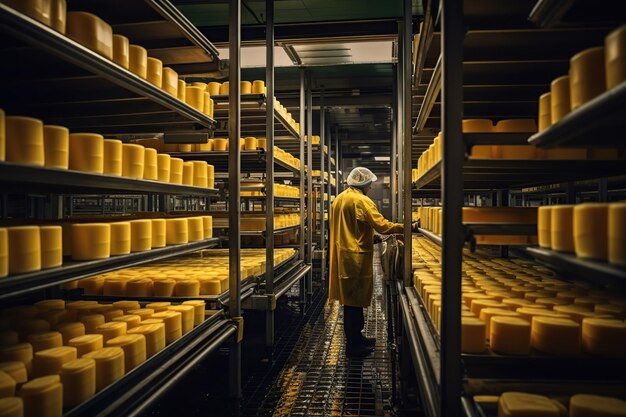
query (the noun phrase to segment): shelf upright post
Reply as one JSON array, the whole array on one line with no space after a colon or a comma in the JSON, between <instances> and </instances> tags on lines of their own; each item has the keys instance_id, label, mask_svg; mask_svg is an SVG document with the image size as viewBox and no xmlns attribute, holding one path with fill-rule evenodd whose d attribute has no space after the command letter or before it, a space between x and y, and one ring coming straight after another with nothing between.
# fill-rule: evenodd
<instances>
[{"instance_id":1,"label":"shelf upright post","mask_svg":"<svg viewBox=\"0 0 626 417\"><path fill-rule=\"evenodd\" d=\"M397 197L398 201L396 206L397 212L397 220L401 221L403 217L403 207L402 199L404 195L403 190L404 186L403 181L404 177L402 174L403 160L404 116L404 95L402 94L404 87L404 68L405 52L404 43L405 45L404 26L402 19L398 24L398 41L397 88L397 93L396 97L397 103L397 108L396 119L398 128L396 137L397 145L396 149L397 155L397 167L398 171L397 180Z\"/></svg>"},{"instance_id":2,"label":"shelf upright post","mask_svg":"<svg viewBox=\"0 0 626 417\"><path fill-rule=\"evenodd\" d=\"M403 83L402 96L403 104L402 108L403 126L403 200L404 228L404 286L410 286L412 277L412 234L411 230L412 212L412 189L411 185L412 175L411 169L412 163L412 107L411 103L412 97L412 84L411 80L412 72L412 61L411 57L412 53L412 4L411 0L404 0L403 38L403 59L402 63L403 67Z\"/></svg>"},{"instance_id":3,"label":"shelf upright post","mask_svg":"<svg viewBox=\"0 0 626 417\"><path fill-rule=\"evenodd\" d=\"M326 210L328 214L328 221L326 222L328 229L327 235L328 239L327 252L327 256L326 261L329 261L329 257L330 255L328 251L329 247L330 225L330 210L331 206L332 184L332 166L331 162L332 150L332 140L330 124L331 123L327 122L325 124L325 133L326 137L325 142L328 148L328 154L326 159L328 176L327 190L328 200L325 200ZM330 111L329 113L329 120L330 122Z\"/></svg>"},{"instance_id":4,"label":"shelf upright post","mask_svg":"<svg viewBox=\"0 0 626 417\"><path fill-rule=\"evenodd\" d=\"M229 301L229 317L241 320L240 261L241 242L240 237L240 179L241 175L240 168L241 163L240 154L240 87L241 5L241 0L230 0L229 45L230 66L229 73L229 112L228 121L230 146L228 155L229 167ZM230 363L230 369L229 376L231 397L239 399L241 395L241 344L235 340L231 345L229 357Z\"/></svg>"},{"instance_id":5,"label":"shelf upright post","mask_svg":"<svg viewBox=\"0 0 626 417\"><path fill-rule=\"evenodd\" d=\"M308 253L308 261L312 266L313 252L313 210L315 210L314 203L312 183L312 172L313 168L312 149L312 77L310 72L308 72L307 89L307 98L306 109L307 115L306 119L307 133L307 189L308 202L307 209L307 231ZM307 293L310 297L313 293L312 288L312 269L307 276Z\"/></svg>"},{"instance_id":6,"label":"shelf upright post","mask_svg":"<svg viewBox=\"0 0 626 417\"><path fill-rule=\"evenodd\" d=\"M299 231L300 247L300 252L299 256L300 260L310 263L308 257L305 256L305 226L304 222L305 200L305 150L304 146L305 126L305 70L300 68L300 115L299 119L300 123L299 142L300 156L300 227ZM306 290L305 286L306 282L306 278L301 279L300 288L301 314L304 310L306 302Z\"/></svg>"},{"instance_id":7,"label":"shelf upright post","mask_svg":"<svg viewBox=\"0 0 626 417\"><path fill-rule=\"evenodd\" d=\"M321 282L324 283L326 279L325 274L326 270L325 265L326 258L325 229L326 226L325 221L325 203L324 199L325 189L325 158L324 147L326 142L325 115L324 92L323 85L320 94L320 142L319 146L320 150L320 178L319 197L320 219L320 239L321 261Z\"/></svg>"},{"instance_id":8,"label":"shelf upright post","mask_svg":"<svg viewBox=\"0 0 626 417\"><path fill-rule=\"evenodd\" d=\"M335 132L334 136L335 144L335 184L336 182L335 189L335 198L339 194L340 190L340 181L339 177L340 163L340 155L339 136L338 127L339 126L335 125ZM330 200L329 202L329 208L330 206Z\"/></svg>"},{"instance_id":9,"label":"shelf upright post","mask_svg":"<svg viewBox=\"0 0 626 417\"><path fill-rule=\"evenodd\" d=\"M398 64L393 66L393 71L394 75L392 81L393 81L392 90L392 107L391 111L392 133L391 153L390 157L391 163L390 190L392 219L394 222L398 222L397 207L398 202L397 191L397 178L396 173L398 172L397 165L397 151L398 131L399 125L397 120L398 116L398 99L397 101L398 93Z\"/></svg>"},{"instance_id":10,"label":"shelf upright post","mask_svg":"<svg viewBox=\"0 0 626 417\"><path fill-rule=\"evenodd\" d=\"M266 293L268 296L274 293L274 247L275 243L274 234L274 119L274 89L275 91L274 75L274 0L266 0L266 86L267 90L266 97L266 139L267 147L265 192L266 190L266 288ZM274 311L269 309L265 311L266 317L266 346L272 346L274 343Z\"/></svg>"},{"instance_id":11,"label":"shelf upright post","mask_svg":"<svg viewBox=\"0 0 626 417\"><path fill-rule=\"evenodd\" d=\"M463 183L462 168L464 160L464 147L461 124L462 117L463 71L462 63L464 31L463 18L463 3L456 0L443 0L442 5L442 112L443 146L442 165L443 238L442 247L442 319L440 365L441 365L440 414L443 417L461 416L461 390L462 378L461 355L461 274L463 239L462 215L463 195Z\"/></svg>"}]
</instances>

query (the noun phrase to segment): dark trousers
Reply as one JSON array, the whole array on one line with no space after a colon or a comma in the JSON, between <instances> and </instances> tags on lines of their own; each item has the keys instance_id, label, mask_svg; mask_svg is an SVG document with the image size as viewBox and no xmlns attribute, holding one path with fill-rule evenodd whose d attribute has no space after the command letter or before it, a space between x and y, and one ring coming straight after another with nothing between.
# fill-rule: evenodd
<instances>
[{"instance_id":1,"label":"dark trousers","mask_svg":"<svg viewBox=\"0 0 626 417\"><path fill-rule=\"evenodd\" d=\"M361 307L356 307L344 305L344 329L347 345L355 346L361 343L361 330L363 330L365 322L364 317L364 309Z\"/></svg>"}]
</instances>

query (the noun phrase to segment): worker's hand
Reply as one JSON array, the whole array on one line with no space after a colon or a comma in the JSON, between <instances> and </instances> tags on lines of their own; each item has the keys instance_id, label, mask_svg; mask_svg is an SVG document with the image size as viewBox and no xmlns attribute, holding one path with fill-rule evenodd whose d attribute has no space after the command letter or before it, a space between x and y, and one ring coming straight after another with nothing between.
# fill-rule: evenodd
<instances>
[{"instance_id":1,"label":"worker's hand","mask_svg":"<svg viewBox=\"0 0 626 417\"><path fill-rule=\"evenodd\" d=\"M420 226L420 222L419 220L415 222L412 225L411 229L412 231L417 233Z\"/></svg>"}]
</instances>

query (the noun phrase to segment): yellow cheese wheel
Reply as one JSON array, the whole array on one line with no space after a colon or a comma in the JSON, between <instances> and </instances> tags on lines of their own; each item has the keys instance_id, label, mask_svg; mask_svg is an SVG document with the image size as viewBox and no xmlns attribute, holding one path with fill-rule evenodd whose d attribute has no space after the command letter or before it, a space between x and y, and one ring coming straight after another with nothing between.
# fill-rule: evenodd
<instances>
[{"instance_id":1,"label":"yellow cheese wheel","mask_svg":"<svg viewBox=\"0 0 626 417\"><path fill-rule=\"evenodd\" d=\"M177 96L178 99L184 102L186 101L186 84L184 80L180 79L179 79L177 83L178 87Z\"/></svg>"},{"instance_id":2,"label":"yellow cheese wheel","mask_svg":"<svg viewBox=\"0 0 626 417\"><path fill-rule=\"evenodd\" d=\"M104 140L102 135L89 133L73 133L69 135L69 168L73 170L96 173L103 173L104 167Z\"/></svg>"},{"instance_id":3,"label":"yellow cheese wheel","mask_svg":"<svg viewBox=\"0 0 626 417\"><path fill-rule=\"evenodd\" d=\"M171 307L171 302L154 302L146 304L146 308L152 309L155 313L158 312L167 311L169 307L170 305Z\"/></svg>"},{"instance_id":4,"label":"yellow cheese wheel","mask_svg":"<svg viewBox=\"0 0 626 417\"><path fill-rule=\"evenodd\" d=\"M9 258L8 268L10 274L17 274L36 271L40 270L42 265L41 260L41 248L40 229L36 226L18 226L7 228L8 238L8 260Z\"/></svg>"},{"instance_id":5,"label":"yellow cheese wheel","mask_svg":"<svg viewBox=\"0 0 626 417\"><path fill-rule=\"evenodd\" d=\"M17 345L7 346L0 349L0 362L7 362L18 361L24 364L28 373L30 374L32 370L33 350L31 344L27 343L15 344Z\"/></svg>"},{"instance_id":6,"label":"yellow cheese wheel","mask_svg":"<svg viewBox=\"0 0 626 417\"><path fill-rule=\"evenodd\" d=\"M9 270L9 251L8 244L9 246L8 232L7 228L0 228L0 278L8 276Z\"/></svg>"},{"instance_id":7,"label":"yellow cheese wheel","mask_svg":"<svg viewBox=\"0 0 626 417\"><path fill-rule=\"evenodd\" d=\"M168 67L164 67L162 71L162 82L161 87L162 85L163 90L175 97L177 97L178 93L178 76L177 72L172 69Z\"/></svg>"},{"instance_id":8,"label":"yellow cheese wheel","mask_svg":"<svg viewBox=\"0 0 626 417\"><path fill-rule=\"evenodd\" d=\"M167 218L166 221L166 241L167 245L184 244L189 242L188 225L188 218Z\"/></svg>"},{"instance_id":9,"label":"yellow cheese wheel","mask_svg":"<svg viewBox=\"0 0 626 417\"><path fill-rule=\"evenodd\" d=\"M506 305L501 303L496 300L490 299L477 299L472 301L470 307L470 311L472 311L476 316L480 316L480 311L484 308L506 308Z\"/></svg>"},{"instance_id":10,"label":"yellow cheese wheel","mask_svg":"<svg viewBox=\"0 0 626 417\"><path fill-rule=\"evenodd\" d=\"M0 371L0 398L11 397L15 396L16 381L8 374L1 370Z\"/></svg>"},{"instance_id":11,"label":"yellow cheese wheel","mask_svg":"<svg viewBox=\"0 0 626 417\"><path fill-rule=\"evenodd\" d=\"M552 124L551 119L551 92L543 93L539 98L538 123L538 131L540 132L544 130Z\"/></svg>"},{"instance_id":12,"label":"yellow cheese wheel","mask_svg":"<svg viewBox=\"0 0 626 417\"><path fill-rule=\"evenodd\" d=\"M257 147L264 150L267 150L267 140L264 138L260 138L258 139L257 140Z\"/></svg>"},{"instance_id":13,"label":"yellow cheese wheel","mask_svg":"<svg viewBox=\"0 0 626 417\"><path fill-rule=\"evenodd\" d=\"M77 356L81 357L88 353L102 348L104 343L104 337L100 334L84 334L84 335L75 337L71 339L67 342L68 346L71 346L77 349Z\"/></svg>"},{"instance_id":14,"label":"yellow cheese wheel","mask_svg":"<svg viewBox=\"0 0 626 417\"><path fill-rule=\"evenodd\" d=\"M144 324L129 330L128 335L143 335L146 343L146 356L149 358L164 348L166 343L165 330L165 325L162 323L156 323L152 324Z\"/></svg>"},{"instance_id":15,"label":"yellow cheese wheel","mask_svg":"<svg viewBox=\"0 0 626 417\"><path fill-rule=\"evenodd\" d=\"M6 161L11 162L43 166L45 162L44 141L44 131L42 121L34 118L17 116L5 116L5 151Z\"/></svg>"},{"instance_id":16,"label":"yellow cheese wheel","mask_svg":"<svg viewBox=\"0 0 626 417\"><path fill-rule=\"evenodd\" d=\"M228 139L221 138L218 138L214 139L214 150L217 151L226 151L228 148Z\"/></svg>"},{"instance_id":17,"label":"yellow cheese wheel","mask_svg":"<svg viewBox=\"0 0 626 417\"><path fill-rule=\"evenodd\" d=\"M180 313L181 315L181 326L183 335L187 333L193 329L195 320L195 310L193 306L187 305L176 305L168 307L168 310Z\"/></svg>"},{"instance_id":18,"label":"yellow cheese wheel","mask_svg":"<svg viewBox=\"0 0 626 417\"><path fill-rule=\"evenodd\" d=\"M257 148L258 142L257 138L253 137L247 137L245 138L244 139L244 149L247 150L256 150Z\"/></svg>"},{"instance_id":19,"label":"yellow cheese wheel","mask_svg":"<svg viewBox=\"0 0 626 417\"><path fill-rule=\"evenodd\" d=\"M59 375L49 375L42 377L33 379L23 385L18 394L22 398L24 407L24 417L62 417L63 413L63 390Z\"/></svg>"},{"instance_id":20,"label":"yellow cheese wheel","mask_svg":"<svg viewBox=\"0 0 626 417\"><path fill-rule=\"evenodd\" d=\"M105 139L103 142L103 162L103 173L109 175L118 176L122 176L122 143L120 140L112 139Z\"/></svg>"},{"instance_id":21,"label":"yellow cheese wheel","mask_svg":"<svg viewBox=\"0 0 626 417\"><path fill-rule=\"evenodd\" d=\"M87 358L80 358L64 363L61 369L60 376L63 387L63 403L64 407L73 407L85 401L95 394L96 390L96 363L93 359Z\"/></svg>"},{"instance_id":22,"label":"yellow cheese wheel","mask_svg":"<svg viewBox=\"0 0 626 417\"><path fill-rule=\"evenodd\" d=\"M144 177L145 163L145 152L143 146L134 144L128 144L124 143L122 147L123 156L122 161L122 175L126 177L140 179Z\"/></svg>"},{"instance_id":23,"label":"yellow cheese wheel","mask_svg":"<svg viewBox=\"0 0 626 417\"><path fill-rule=\"evenodd\" d=\"M204 239L204 222L202 217L198 216L199 217L191 217L187 218L188 230L188 236L189 242L199 241Z\"/></svg>"},{"instance_id":24,"label":"yellow cheese wheel","mask_svg":"<svg viewBox=\"0 0 626 417\"><path fill-rule=\"evenodd\" d=\"M38 311L40 312L63 309L65 308L65 301L62 299L45 299L47 300L42 300L35 303L34 304Z\"/></svg>"},{"instance_id":25,"label":"yellow cheese wheel","mask_svg":"<svg viewBox=\"0 0 626 417\"><path fill-rule=\"evenodd\" d=\"M466 119L462 121L463 133L489 133L493 131L493 125L491 120L485 119ZM487 159L492 157L492 146L486 145L481 145L472 147L470 157L477 158L483 158Z\"/></svg>"},{"instance_id":26,"label":"yellow cheese wheel","mask_svg":"<svg viewBox=\"0 0 626 417\"><path fill-rule=\"evenodd\" d=\"M608 256L608 238L607 234L608 220L608 204L594 203L583 203L575 206L573 212L573 227L575 250L577 257L601 260L606 260Z\"/></svg>"},{"instance_id":27,"label":"yellow cheese wheel","mask_svg":"<svg viewBox=\"0 0 626 417\"><path fill-rule=\"evenodd\" d=\"M148 297L153 295L153 281L149 279L145 278L136 278L128 280L126 287L126 295L136 297Z\"/></svg>"},{"instance_id":28,"label":"yellow cheese wheel","mask_svg":"<svg viewBox=\"0 0 626 417\"><path fill-rule=\"evenodd\" d=\"M201 324L204 320L206 305L204 300L189 300L182 303L184 305L188 305L194 307L194 326Z\"/></svg>"},{"instance_id":29,"label":"yellow cheese wheel","mask_svg":"<svg viewBox=\"0 0 626 417\"><path fill-rule=\"evenodd\" d=\"M492 316L490 324L490 332L489 337L491 349L497 353L509 355L528 355L530 351L531 324L526 320L520 317Z\"/></svg>"},{"instance_id":30,"label":"yellow cheese wheel","mask_svg":"<svg viewBox=\"0 0 626 417\"><path fill-rule=\"evenodd\" d=\"M124 351L118 347L107 347L91 352L82 357L92 359L96 362L96 390L99 391L122 377L125 371L124 366Z\"/></svg>"},{"instance_id":31,"label":"yellow cheese wheel","mask_svg":"<svg viewBox=\"0 0 626 417\"><path fill-rule=\"evenodd\" d=\"M119 309L110 309L102 312L105 318L105 322L109 322L113 320L114 318L123 316L124 314L123 310Z\"/></svg>"},{"instance_id":32,"label":"yellow cheese wheel","mask_svg":"<svg viewBox=\"0 0 626 417\"><path fill-rule=\"evenodd\" d=\"M23 402L22 398L18 397L7 397L5 398L0 398L0 417L24 417L24 409Z\"/></svg>"},{"instance_id":33,"label":"yellow cheese wheel","mask_svg":"<svg viewBox=\"0 0 626 417\"><path fill-rule=\"evenodd\" d=\"M158 178L157 150L152 148L144 148L145 155L144 156L144 169L143 178L147 180L157 180Z\"/></svg>"},{"instance_id":34,"label":"yellow cheese wheel","mask_svg":"<svg viewBox=\"0 0 626 417\"><path fill-rule=\"evenodd\" d=\"M554 311L548 310L545 306L531 305L532 306L518 308L516 311L519 314L526 320L531 321L534 316L538 316L560 318L569 318L569 315L561 313Z\"/></svg>"},{"instance_id":35,"label":"yellow cheese wheel","mask_svg":"<svg viewBox=\"0 0 626 417\"><path fill-rule=\"evenodd\" d=\"M187 85L185 88L185 101L188 105L201 112L205 111L204 110L204 93L203 88L191 85Z\"/></svg>"},{"instance_id":36,"label":"yellow cheese wheel","mask_svg":"<svg viewBox=\"0 0 626 417\"><path fill-rule=\"evenodd\" d=\"M222 95L229 95L229 82L227 81L220 85L220 89L219 94Z\"/></svg>"},{"instance_id":37,"label":"yellow cheese wheel","mask_svg":"<svg viewBox=\"0 0 626 417\"><path fill-rule=\"evenodd\" d=\"M193 165L193 174L192 185L205 188L208 186L208 164L204 161L190 161Z\"/></svg>"},{"instance_id":38,"label":"yellow cheese wheel","mask_svg":"<svg viewBox=\"0 0 626 417\"><path fill-rule=\"evenodd\" d=\"M201 216L203 223L204 239L208 239L213 237L213 221L212 216Z\"/></svg>"},{"instance_id":39,"label":"yellow cheese wheel","mask_svg":"<svg viewBox=\"0 0 626 417\"><path fill-rule=\"evenodd\" d=\"M551 235L551 245L553 250L567 252L574 252L575 248L574 244L573 223L573 219L574 205L558 205L556 206L552 206L550 219Z\"/></svg>"},{"instance_id":40,"label":"yellow cheese wheel","mask_svg":"<svg viewBox=\"0 0 626 417\"><path fill-rule=\"evenodd\" d=\"M166 154L157 154L157 177L158 181L166 182L170 182L171 168L171 159L170 155Z\"/></svg>"},{"instance_id":41,"label":"yellow cheese wheel","mask_svg":"<svg viewBox=\"0 0 626 417\"><path fill-rule=\"evenodd\" d=\"M28 336L27 340L32 346L33 350L35 353L42 350L50 349L55 347L59 347L63 345L63 341L61 333L54 331L47 332L33 333Z\"/></svg>"},{"instance_id":42,"label":"yellow cheese wheel","mask_svg":"<svg viewBox=\"0 0 626 417\"><path fill-rule=\"evenodd\" d=\"M626 356L626 324L623 320L612 319L590 318L584 318L582 322L582 346L585 351L593 355L613 357L622 357Z\"/></svg>"},{"instance_id":43,"label":"yellow cheese wheel","mask_svg":"<svg viewBox=\"0 0 626 417\"><path fill-rule=\"evenodd\" d=\"M240 84L240 94L251 94L252 90L252 83L248 81L241 81Z\"/></svg>"},{"instance_id":44,"label":"yellow cheese wheel","mask_svg":"<svg viewBox=\"0 0 626 417\"><path fill-rule=\"evenodd\" d=\"M251 86L251 93L254 94L264 94L265 92L265 81L263 80L254 80Z\"/></svg>"},{"instance_id":45,"label":"yellow cheese wheel","mask_svg":"<svg viewBox=\"0 0 626 417\"><path fill-rule=\"evenodd\" d=\"M148 58L146 49L140 46L131 44L129 47L129 70L141 78L146 79L147 77L147 66Z\"/></svg>"},{"instance_id":46,"label":"yellow cheese wheel","mask_svg":"<svg viewBox=\"0 0 626 417\"><path fill-rule=\"evenodd\" d=\"M121 336L111 339L106 342L107 347L118 347L123 349L124 355L125 373L133 369L145 361L147 356L146 353L146 339L144 335L140 334L126 334L128 335Z\"/></svg>"},{"instance_id":47,"label":"yellow cheese wheel","mask_svg":"<svg viewBox=\"0 0 626 417\"><path fill-rule=\"evenodd\" d=\"M161 60L151 57L147 57L147 73L146 77L147 81L156 86L160 88L162 87L163 69L163 64Z\"/></svg>"},{"instance_id":48,"label":"yellow cheese wheel","mask_svg":"<svg viewBox=\"0 0 626 417\"><path fill-rule=\"evenodd\" d=\"M582 51L573 56L570 60L570 68L569 72L570 78L571 110L575 110L579 107L602 93L606 90L605 71L605 61L604 47L594 47Z\"/></svg>"},{"instance_id":49,"label":"yellow cheese wheel","mask_svg":"<svg viewBox=\"0 0 626 417\"><path fill-rule=\"evenodd\" d=\"M4 372L10 376L13 380L19 384L21 384L27 381L28 377L26 368L23 362L19 361L8 361L6 362L0 362L0 370Z\"/></svg>"},{"instance_id":50,"label":"yellow cheese wheel","mask_svg":"<svg viewBox=\"0 0 626 417\"><path fill-rule=\"evenodd\" d=\"M538 236L539 247L550 248L551 246L551 206L542 206L538 208L538 222L537 224Z\"/></svg>"},{"instance_id":51,"label":"yellow cheese wheel","mask_svg":"<svg viewBox=\"0 0 626 417\"><path fill-rule=\"evenodd\" d=\"M153 314L153 318L164 320L162 321L165 326L165 331L166 343L169 344L179 339L182 335L182 315L180 312L170 311L169 310Z\"/></svg>"},{"instance_id":52,"label":"yellow cheese wheel","mask_svg":"<svg viewBox=\"0 0 626 417\"><path fill-rule=\"evenodd\" d=\"M44 165L51 168L68 169L69 163L69 131L66 127L53 125L46 125L43 127L44 149Z\"/></svg>"},{"instance_id":53,"label":"yellow cheese wheel","mask_svg":"<svg viewBox=\"0 0 626 417\"><path fill-rule=\"evenodd\" d=\"M126 334L127 330L127 324L124 322L116 321L112 321L100 325L96 328L95 333L97 334L101 334L103 337L105 345L106 346L107 341L116 337L121 336Z\"/></svg>"},{"instance_id":54,"label":"yellow cheese wheel","mask_svg":"<svg viewBox=\"0 0 626 417\"><path fill-rule=\"evenodd\" d=\"M185 279L176 282L174 290L174 295L178 297L187 296L196 296L200 295L200 285L198 279Z\"/></svg>"},{"instance_id":55,"label":"yellow cheese wheel","mask_svg":"<svg viewBox=\"0 0 626 417\"><path fill-rule=\"evenodd\" d=\"M110 224L111 231L110 254L113 255L121 255L130 253L131 249L131 226L130 222L115 222Z\"/></svg>"},{"instance_id":56,"label":"yellow cheese wheel","mask_svg":"<svg viewBox=\"0 0 626 417\"><path fill-rule=\"evenodd\" d=\"M87 314L79 316L79 320L85 327L85 333L90 334L95 334L98 327L106 322L105 318L103 314Z\"/></svg>"},{"instance_id":57,"label":"yellow cheese wheel","mask_svg":"<svg viewBox=\"0 0 626 417\"><path fill-rule=\"evenodd\" d=\"M535 147L531 145L504 145L500 146L494 146L492 149L492 156L495 158L510 159L534 159L536 156ZM508 119L499 121L494 127L494 132L511 133L530 133L538 131L534 119Z\"/></svg>"},{"instance_id":58,"label":"yellow cheese wheel","mask_svg":"<svg viewBox=\"0 0 626 417\"><path fill-rule=\"evenodd\" d=\"M618 85L626 79L626 25L623 25L608 34L605 40L605 56L606 86L608 90Z\"/></svg>"},{"instance_id":59,"label":"yellow cheese wheel","mask_svg":"<svg viewBox=\"0 0 626 417\"><path fill-rule=\"evenodd\" d=\"M129 40L124 36L118 34L114 34L112 38L113 43L112 48L112 60L117 64L126 69L129 69Z\"/></svg>"},{"instance_id":60,"label":"yellow cheese wheel","mask_svg":"<svg viewBox=\"0 0 626 417\"><path fill-rule=\"evenodd\" d=\"M150 219L142 219L138 220L134 220L130 221L131 229L131 252L137 252L149 250L152 248L152 223Z\"/></svg>"},{"instance_id":61,"label":"yellow cheese wheel","mask_svg":"<svg viewBox=\"0 0 626 417\"><path fill-rule=\"evenodd\" d=\"M555 79L551 82L551 123L555 124L571 111L570 88L570 81L569 76L562 76Z\"/></svg>"},{"instance_id":62,"label":"yellow cheese wheel","mask_svg":"<svg viewBox=\"0 0 626 417\"><path fill-rule=\"evenodd\" d=\"M626 417L626 402L620 399L602 396L586 394L578 394L571 397L569 404L570 417Z\"/></svg>"},{"instance_id":63,"label":"yellow cheese wheel","mask_svg":"<svg viewBox=\"0 0 626 417\"><path fill-rule=\"evenodd\" d=\"M81 224L72 224L71 232L72 240L72 246L73 250L72 257L75 260L91 260L107 258L110 256L110 245L111 226L107 223L85 223Z\"/></svg>"},{"instance_id":64,"label":"yellow cheese wheel","mask_svg":"<svg viewBox=\"0 0 626 417\"><path fill-rule=\"evenodd\" d=\"M531 326L531 346L535 349L544 353L570 356L580 354L580 340L581 334L580 325L574 321L569 319L540 316L533 316Z\"/></svg>"},{"instance_id":65,"label":"yellow cheese wheel","mask_svg":"<svg viewBox=\"0 0 626 417\"><path fill-rule=\"evenodd\" d=\"M90 13L73 11L67 13L66 35L70 38L99 54L109 59L113 59L113 34L111 26L97 16Z\"/></svg>"},{"instance_id":66,"label":"yellow cheese wheel","mask_svg":"<svg viewBox=\"0 0 626 417\"><path fill-rule=\"evenodd\" d=\"M63 249L62 248L62 226L41 226L40 229L41 253L41 268L44 269L62 266Z\"/></svg>"},{"instance_id":67,"label":"yellow cheese wheel","mask_svg":"<svg viewBox=\"0 0 626 417\"><path fill-rule=\"evenodd\" d=\"M130 314L126 314L126 315L119 316L112 319L114 321L118 321L126 323L127 327L127 331L131 329L140 325L141 321L141 317L137 315Z\"/></svg>"},{"instance_id":68,"label":"yellow cheese wheel","mask_svg":"<svg viewBox=\"0 0 626 417\"><path fill-rule=\"evenodd\" d=\"M124 278L116 277L106 277L104 281L102 292L103 295L116 296L121 296L125 295L127 281L129 280L125 277Z\"/></svg>"},{"instance_id":69,"label":"yellow cheese wheel","mask_svg":"<svg viewBox=\"0 0 626 417\"><path fill-rule=\"evenodd\" d=\"M64 322L59 324L54 328L62 334L63 340L64 345L67 345L71 339L81 336L85 335L85 326L80 322Z\"/></svg>"},{"instance_id":70,"label":"yellow cheese wheel","mask_svg":"<svg viewBox=\"0 0 626 417\"><path fill-rule=\"evenodd\" d=\"M211 82L209 83L208 84L206 90L211 96L218 95L220 94L220 89L221 83L217 82Z\"/></svg>"},{"instance_id":71,"label":"yellow cheese wheel","mask_svg":"<svg viewBox=\"0 0 626 417\"><path fill-rule=\"evenodd\" d=\"M626 266L626 203L613 203L609 205L608 212L608 259L610 263L621 266Z\"/></svg>"},{"instance_id":72,"label":"yellow cheese wheel","mask_svg":"<svg viewBox=\"0 0 626 417\"><path fill-rule=\"evenodd\" d=\"M122 300L120 301L116 301L112 303L112 307L117 308L115 309L120 309L126 314L131 310L140 308L140 305L138 301L130 300Z\"/></svg>"},{"instance_id":73,"label":"yellow cheese wheel","mask_svg":"<svg viewBox=\"0 0 626 417\"><path fill-rule=\"evenodd\" d=\"M63 364L77 358L77 349L70 346L61 346L35 352L33 360L33 376L38 377L49 375L59 374Z\"/></svg>"},{"instance_id":74,"label":"yellow cheese wheel","mask_svg":"<svg viewBox=\"0 0 626 417\"><path fill-rule=\"evenodd\" d=\"M491 308L482 308L478 316L486 325L486 338L489 339L490 335L490 330L491 318L496 316L513 317L522 317L519 313L500 307L501 308Z\"/></svg>"},{"instance_id":75,"label":"yellow cheese wheel","mask_svg":"<svg viewBox=\"0 0 626 417\"><path fill-rule=\"evenodd\" d=\"M215 179L214 170L214 166L210 164L207 164L207 179L208 177L207 183L207 187L210 188L215 188L215 184L214 183Z\"/></svg>"},{"instance_id":76,"label":"yellow cheese wheel","mask_svg":"<svg viewBox=\"0 0 626 417\"><path fill-rule=\"evenodd\" d=\"M152 248L158 248L166 246L166 219L151 219L152 225Z\"/></svg>"},{"instance_id":77,"label":"yellow cheese wheel","mask_svg":"<svg viewBox=\"0 0 626 417\"><path fill-rule=\"evenodd\" d=\"M182 184L184 185L188 185L192 186L193 185L194 175L194 167L193 162L189 161L183 163L182 180Z\"/></svg>"},{"instance_id":78,"label":"yellow cheese wheel","mask_svg":"<svg viewBox=\"0 0 626 417\"><path fill-rule=\"evenodd\" d=\"M560 417L560 408L555 405L553 401L546 397L539 395L514 392L505 392L500 397L498 403L498 417Z\"/></svg>"},{"instance_id":79,"label":"yellow cheese wheel","mask_svg":"<svg viewBox=\"0 0 626 417\"><path fill-rule=\"evenodd\" d=\"M481 353L486 350L485 335L485 323L481 320L477 318L467 317L462 317L461 340L461 349L463 353Z\"/></svg>"},{"instance_id":80,"label":"yellow cheese wheel","mask_svg":"<svg viewBox=\"0 0 626 417\"><path fill-rule=\"evenodd\" d=\"M161 297L170 297L174 295L175 285L176 287L176 281L172 279L162 279L157 281L154 281L153 286L154 295Z\"/></svg>"},{"instance_id":81,"label":"yellow cheese wheel","mask_svg":"<svg viewBox=\"0 0 626 417\"><path fill-rule=\"evenodd\" d=\"M3 2L12 8L50 27L51 23L51 5L50 1L42 0L4 0Z\"/></svg>"},{"instance_id":82,"label":"yellow cheese wheel","mask_svg":"<svg viewBox=\"0 0 626 417\"><path fill-rule=\"evenodd\" d=\"M152 318L153 314L155 313L153 309L149 308L140 308L142 309L130 310L126 314L139 315L142 321L146 319Z\"/></svg>"},{"instance_id":83,"label":"yellow cheese wheel","mask_svg":"<svg viewBox=\"0 0 626 417\"><path fill-rule=\"evenodd\" d=\"M66 32L67 14L66 0L52 0L50 3L50 26L54 29L63 34Z\"/></svg>"}]
</instances>

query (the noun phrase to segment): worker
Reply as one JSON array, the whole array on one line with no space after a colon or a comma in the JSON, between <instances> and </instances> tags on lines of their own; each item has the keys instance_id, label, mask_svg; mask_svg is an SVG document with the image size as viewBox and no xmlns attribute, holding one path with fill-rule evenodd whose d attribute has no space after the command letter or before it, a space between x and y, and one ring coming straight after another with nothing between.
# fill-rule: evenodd
<instances>
[{"instance_id":1,"label":"worker","mask_svg":"<svg viewBox=\"0 0 626 417\"><path fill-rule=\"evenodd\" d=\"M383 234L401 233L404 225L387 221L379 212L376 205L367 195L377 177L368 168L358 167L351 171L347 179L348 188L337 196L331 206L330 229L330 245L329 299L339 301L344 311L344 331L346 338L346 356L365 357L374 349L375 339L365 337L362 333L364 326L364 308L370 306L373 290L373 231Z\"/></svg>"}]
</instances>

